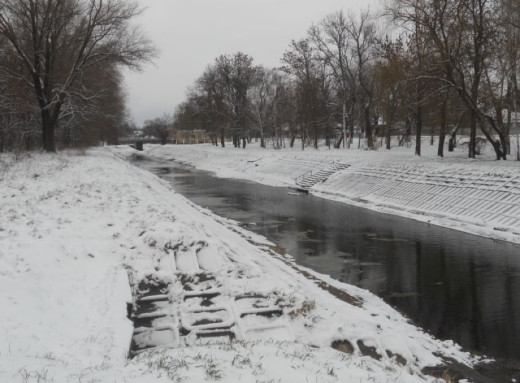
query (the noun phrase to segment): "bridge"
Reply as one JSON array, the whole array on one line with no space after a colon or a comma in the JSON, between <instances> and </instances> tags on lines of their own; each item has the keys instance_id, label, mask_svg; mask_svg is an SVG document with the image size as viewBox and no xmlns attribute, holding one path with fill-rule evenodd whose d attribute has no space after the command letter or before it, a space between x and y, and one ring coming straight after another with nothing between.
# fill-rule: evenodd
<instances>
[{"instance_id":1,"label":"bridge","mask_svg":"<svg viewBox=\"0 0 520 383\"><path fill-rule=\"evenodd\" d=\"M137 150L142 151L143 149L143 145L146 144L159 144L162 142L158 139L153 137L128 137L124 138L120 138L119 143L125 145L125 144L130 146L136 149Z\"/></svg>"}]
</instances>

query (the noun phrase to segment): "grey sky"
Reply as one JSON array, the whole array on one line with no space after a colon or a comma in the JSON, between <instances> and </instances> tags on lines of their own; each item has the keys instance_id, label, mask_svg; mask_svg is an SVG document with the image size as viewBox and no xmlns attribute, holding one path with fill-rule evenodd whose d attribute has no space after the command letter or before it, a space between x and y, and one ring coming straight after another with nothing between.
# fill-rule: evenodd
<instances>
[{"instance_id":1,"label":"grey sky","mask_svg":"<svg viewBox=\"0 0 520 383\"><path fill-rule=\"evenodd\" d=\"M278 66L283 53L288 47L291 40L304 37L311 24L319 22L326 15L341 9L356 12L361 8L378 9L381 0L168 0L138 0L147 10L140 18L139 23L146 34L160 50L160 55L153 65L147 65L142 73L130 73L126 75L126 86L128 93L128 106L134 121L140 126L144 120L160 116L164 113L172 113L176 105L184 100L186 91L201 74L207 65L220 55L241 51L252 56L255 63L267 66Z\"/></svg>"}]
</instances>

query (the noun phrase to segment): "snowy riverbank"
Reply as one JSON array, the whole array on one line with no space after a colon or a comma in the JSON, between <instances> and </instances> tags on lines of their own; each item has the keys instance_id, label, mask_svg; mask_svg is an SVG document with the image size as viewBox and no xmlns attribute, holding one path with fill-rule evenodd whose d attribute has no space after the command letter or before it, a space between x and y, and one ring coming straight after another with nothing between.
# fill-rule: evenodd
<instances>
[{"instance_id":1,"label":"snowy riverbank","mask_svg":"<svg viewBox=\"0 0 520 383\"><path fill-rule=\"evenodd\" d=\"M429 146L424 142L422 157L414 156L413 148L396 147L389 151L381 148L377 151L322 149L261 149L255 143L244 150L231 147L222 148L209 145L185 145L147 146L144 153L158 158L175 159L201 169L211 171L222 177L240 178L275 186L295 186L297 176L299 184L317 174L314 185L310 186L310 192L328 198L390 214L394 214L487 237L520 243L520 161L495 161L490 153L485 153L476 160L466 159L466 149L458 149L442 158L436 158L436 146Z\"/></svg>"},{"instance_id":2,"label":"snowy riverbank","mask_svg":"<svg viewBox=\"0 0 520 383\"><path fill-rule=\"evenodd\" d=\"M264 239L191 203L153 175L136 168L102 148L85 153L32 154L17 161L6 155L0 156L0 199L2 206L0 221L0 382L76 382L80 381L149 382L221 380L231 382L283 381L288 382L314 381L332 382L344 379L351 381L421 382L436 380L426 372L442 375L446 367L428 368L441 365L446 358L470 365L474 360L451 342L438 341L411 325L398 313L372 294L293 265L290 258ZM156 297L159 323L140 329L133 341L145 346L163 342L165 347L142 353L128 361L127 356L134 328L127 316L126 303L132 300L127 274L133 285L133 294L143 299L145 292L137 287L140 282L164 284L162 295ZM234 335L231 343L198 336L210 332L214 314L222 315ZM212 293L212 299L194 299L198 290ZM131 153L131 149L116 149L120 157Z\"/></svg>"}]
</instances>

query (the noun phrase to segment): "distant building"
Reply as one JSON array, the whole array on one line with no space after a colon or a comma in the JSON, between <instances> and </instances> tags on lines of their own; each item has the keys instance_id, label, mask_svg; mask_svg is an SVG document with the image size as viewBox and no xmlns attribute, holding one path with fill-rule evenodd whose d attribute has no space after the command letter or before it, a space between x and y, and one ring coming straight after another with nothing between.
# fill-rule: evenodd
<instances>
[{"instance_id":1,"label":"distant building","mask_svg":"<svg viewBox=\"0 0 520 383\"><path fill-rule=\"evenodd\" d=\"M173 132L172 136L172 140L174 144L194 144L207 143L211 141L208 135L205 130L179 130Z\"/></svg>"}]
</instances>

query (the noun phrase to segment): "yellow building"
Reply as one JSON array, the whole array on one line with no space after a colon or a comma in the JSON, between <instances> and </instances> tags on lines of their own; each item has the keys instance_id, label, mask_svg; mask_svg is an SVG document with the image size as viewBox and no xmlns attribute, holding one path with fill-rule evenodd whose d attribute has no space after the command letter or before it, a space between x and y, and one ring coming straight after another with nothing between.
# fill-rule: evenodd
<instances>
[{"instance_id":1,"label":"yellow building","mask_svg":"<svg viewBox=\"0 0 520 383\"><path fill-rule=\"evenodd\" d=\"M178 144L194 144L207 143L211 141L207 134L205 130L177 130L179 131L174 131L172 135L172 139L173 143Z\"/></svg>"}]
</instances>

